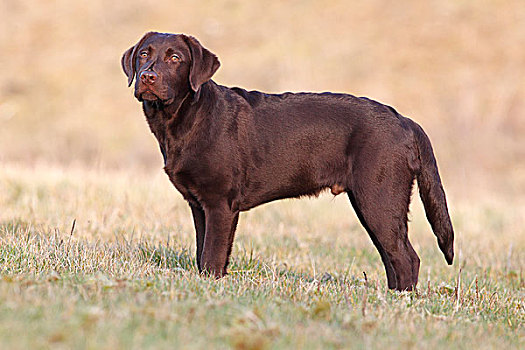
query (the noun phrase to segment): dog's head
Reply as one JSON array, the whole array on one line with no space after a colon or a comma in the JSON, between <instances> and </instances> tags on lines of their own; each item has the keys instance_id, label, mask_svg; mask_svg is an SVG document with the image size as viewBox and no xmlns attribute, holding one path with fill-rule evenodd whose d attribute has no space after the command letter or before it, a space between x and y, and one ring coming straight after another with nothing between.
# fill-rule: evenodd
<instances>
[{"instance_id":1,"label":"dog's head","mask_svg":"<svg viewBox=\"0 0 525 350\"><path fill-rule=\"evenodd\" d=\"M180 34L170 34L150 32L142 37L137 44L128 49L123 55L121 62L124 71L128 78L128 87L136 78L135 89L135 97L140 101L159 101L165 104L170 104L178 97L184 97L189 91L198 94L201 85L208 81L220 66L219 60L215 55L205 48L193 37Z\"/></svg>"}]
</instances>

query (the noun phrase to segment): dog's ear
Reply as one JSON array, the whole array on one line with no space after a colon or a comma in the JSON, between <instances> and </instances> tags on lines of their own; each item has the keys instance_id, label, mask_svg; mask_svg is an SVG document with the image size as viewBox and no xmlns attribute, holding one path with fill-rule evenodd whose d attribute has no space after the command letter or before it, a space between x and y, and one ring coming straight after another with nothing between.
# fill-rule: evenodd
<instances>
[{"instance_id":1,"label":"dog's ear","mask_svg":"<svg viewBox=\"0 0 525 350\"><path fill-rule=\"evenodd\" d=\"M155 32L148 32L140 39L138 43L127 50L123 55L121 60L121 64L124 72L128 78L128 87L131 86L136 73L136 63L135 65L136 59L137 51L140 47L144 41L153 35L158 34Z\"/></svg>"},{"instance_id":2,"label":"dog's ear","mask_svg":"<svg viewBox=\"0 0 525 350\"><path fill-rule=\"evenodd\" d=\"M122 57L121 62L122 68L124 72L128 78L128 88L132 83L134 78L135 72L134 63L134 59L132 59L133 54L133 50L134 52L136 46L134 46L125 51L125 52Z\"/></svg>"},{"instance_id":3,"label":"dog's ear","mask_svg":"<svg viewBox=\"0 0 525 350\"><path fill-rule=\"evenodd\" d=\"M197 93L201 85L210 80L219 67L220 63L216 55L211 52L202 46L196 38L189 36L185 36L185 39L190 49L192 57L192 61L190 69L189 78L190 85L193 91Z\"/></svg>"}]
</instances>

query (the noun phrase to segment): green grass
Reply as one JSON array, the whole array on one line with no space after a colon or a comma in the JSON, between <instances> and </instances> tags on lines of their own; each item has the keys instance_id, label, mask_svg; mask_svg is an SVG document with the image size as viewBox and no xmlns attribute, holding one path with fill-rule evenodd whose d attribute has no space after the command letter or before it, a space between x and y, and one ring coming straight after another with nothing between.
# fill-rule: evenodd
<instances>
[{"instance_id":1,"label":"green grass","mask_svg":"<svg viewBox=\"0 0 525 350\"><path fill-rule=\"evenodd\" d=\"M411 237L422 259L419 289L413 293L387 292L383 269L378 255L355 218L345 198L325 196L315 200L284 201L264 206L242 216L228 276L218 281L200 277L195 267L193 233L190 214L185 204L161 175L92 172L79 169L65 170L41 167L34 169L8 167L1 173L0 206L5 209L0 216L0 343L2 348L234 348L238 349L301 348L321 349L330 348L520 348L524 345L525 297L523 242L519 206L504 210L479 203L475 206L460 205L452 212L458 234L456 264L447 268L418 204L414 206Z\"/></svg>"},{"instance_id":2,"label":"green grass","mask_svg":"<svg viewBox=\"0 0 525 350\"><path fill-rule=\"evenodd\" d=\"M0 48L4 55L0 88L0 349L236 348L241 349L276 348L525 348L524 312L525 220L525 163L523 148L525 97L523 46L525 27L523 1L404 1L402 6L395 2L334 0L329 2L301 1L156 1L155 6L141 1L43 1L21 0L0 2ZM121 54L149 30L192 34L221 59L221 67L213 79L221 84L271 92L294 91L336 91L374 98L390 105L421 124L432 138L457 235L455 264L447 267L415 195L409 237L422 260L418 293L393 293L386 291L384 271L378 255L345 198L325 195L315 200L281 201L241 214L229 276L217 282L199 277L194 267L194 234L190 211L160 169L163 160L119 64Z\"/></svg>"}]
</instances>

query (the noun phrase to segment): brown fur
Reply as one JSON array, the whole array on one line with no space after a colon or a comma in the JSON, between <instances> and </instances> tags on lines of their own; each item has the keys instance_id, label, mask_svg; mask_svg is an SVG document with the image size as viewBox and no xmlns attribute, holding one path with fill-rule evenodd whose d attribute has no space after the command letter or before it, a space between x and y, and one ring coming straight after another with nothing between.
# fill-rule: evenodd
<instances>
[{"instance_id":1,"label":"brown fur","mask_svg":"<svg viewBox=\"0 0 525 350\"><path fill-rule=\"evenodd\" d=\"M369 99L343 94L287 93L275 95L218 85L210 79L220 65L217 57L201 45L195 38L184 35L149 33L123 54L122 65L130 86L136 77L135 97L142 102L147 121L158 142L165 161L165 170L171 181L189 203L195 224L197 245L196 259L199 270L220 277L225 274L231 251L239 213L275 199L315 195L328 187L334 195L346 192L359 218L379 252L385 266L389 289L411 290L418 282L419 259L407 236L407 215L413 182L417 179L427 216L448 263L452 264L454 235L440 178L430 141L419 125L397 113L394 109Z\"/></svg>"}]
</instances>

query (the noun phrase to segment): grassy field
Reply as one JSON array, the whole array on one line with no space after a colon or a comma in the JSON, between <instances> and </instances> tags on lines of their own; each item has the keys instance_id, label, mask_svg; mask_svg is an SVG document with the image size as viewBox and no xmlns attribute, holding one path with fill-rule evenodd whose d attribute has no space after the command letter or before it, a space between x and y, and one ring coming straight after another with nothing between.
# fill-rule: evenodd
<instances>
[{"instance_id":1,"label":"grassy field","mask_svg":"<svg viewBox=\"0 0 525 350\"><path fill-rule=\"evenodd\" d=\"M522 0L358 1L345 0L317 1L158 0L70 1L5 0L0 2L0 213L0 349L230 348L243 349L302 348L525 348L525 83L525 7ZM190 210L162 172L161 156L119 64L121 54L149 30L192 34L220 58L221 66L213 80L221 84L268 91L335 91L370 97L390 105L422 125L432 139L456 232L456 259L452 268L446 265L424 215L419 199L414 195L409 233L422 262L417 293L393 293L386 291L386 277L378 254L359 223L345 196L323 195L318 199L271 203L241 215L229 277L216 281L200 278L194 264L194 234Z\"/></svg>"},{"instance_id":2,"label":"grassy field","mask_svg":"<svg viewBox=\"0 0 525 350\"><path fill-rule=\"evenodd\" d=\"M411 238L422 259L420 282L417 293L389 293L379 256L344 198L325 195L315 200L285 201L263 206L241 216L230 275L219 281L201 278L195 269L193 229L189 210L162 174L85 171L81 169L25 168L10 166L0 172L0 207L6 208L0 215L0 336L2 348L219 348L254 349L277 348L489 348L520 348L525 342L524 217L523 203L501 209L497 198L475 205L454 200L453 218L457 233L457 259L453 267L447 266L425 221L419 201L413 205Z\"/></svg>"}]
</instances>

